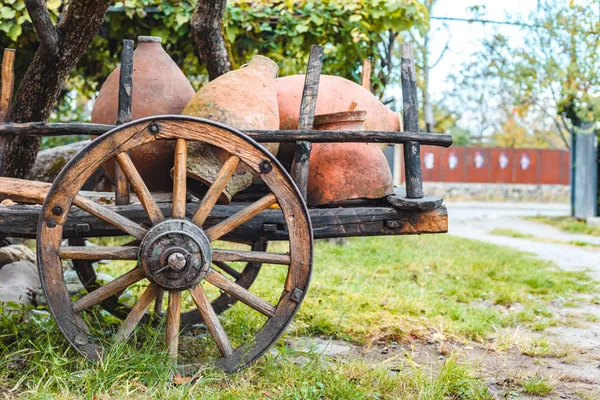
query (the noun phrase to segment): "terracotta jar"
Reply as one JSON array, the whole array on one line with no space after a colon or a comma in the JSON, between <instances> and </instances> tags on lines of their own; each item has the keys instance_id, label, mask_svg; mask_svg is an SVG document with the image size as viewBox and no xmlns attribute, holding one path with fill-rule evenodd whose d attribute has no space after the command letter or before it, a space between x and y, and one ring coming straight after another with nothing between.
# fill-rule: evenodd
<instances>
[{"instance_id":1,"label":"terracotta jar","mask_svg":"<svg viewBox=\"0 0 600 400\"><path fill-rule=\"evenodd\" d=\"M239 69L225 74L210 82L199 90L184 109L182 114L204 118L219 122L240 130L259 129L275 130L279 128L279 116L275 83L278 72L278 65L267 57L255 56L249 63ZM223 163L230 156L225 152L212 146L200 143L189 143L187 173L189 180L188 189L196 194L202 193L213 182ZM219 203L228 204L236 193L250 186L259 176L246 165L240 165L237 169L220 196ZM262 144L272 153L276 155L279 145L275 144Z\"/></svg>"},{"instance_id":2,"label":"terracotta jar","mask_svg":"<svg viewBox=\"0 0 600 400\"><path fill-rule=\"evenodd\" d=\"M139 36L137 40L138 45L133 54L133 66L132 119L137 119L149 116L169 114L180 114L194 94L194 90L190 83L177 65L162 48L160 37ZM162 140L140 146L129 152L132 160L148 187L152 191L170 191L172 187L170 171L173 166L174 156L174 141ZM117 119L120 69L118 66L109 76L100 90L93 109L91 121L94 123L115 124ZM108 176L114 179L114 160L103 165Z\"/></svg>"},{"instance_id":3,"label":"terracotta jar","mask_svg":"<svg viewBox=\"0 0 600 400\"><path fill-rule=\"evenodd\" d=\"M344 78L330 75L321 75L316 107L316 115L347 111L353 101L357 103L355 110L363 110L368 112L364 125L364 130L397 131L402 130L402 124L398 113L392 111L367 89L358 84ZM280 122L280 129L291 130L297 129L300 107L305 75L292 75L276 79ZM294 144L282 144L280 150L278 158L286 165L290 164L293 158Z\"/></svg>"},{"instance_id":4,"label":"terracotta jar","mask_svg":"<svg viewBox=\"0 0 600 400\"><path fill-rule=\"evenodd\" d=\"M386 159L376 143L314 143L312 149L309 161L309 169L307 195L308 205L315 206L352 199L364 198L371 199L381 198L393 193L393 182L391 172ZM314 126L316 130L364 130L367 111L345 111L336 113L315 116Z\"/></svg>"}]
</instances>

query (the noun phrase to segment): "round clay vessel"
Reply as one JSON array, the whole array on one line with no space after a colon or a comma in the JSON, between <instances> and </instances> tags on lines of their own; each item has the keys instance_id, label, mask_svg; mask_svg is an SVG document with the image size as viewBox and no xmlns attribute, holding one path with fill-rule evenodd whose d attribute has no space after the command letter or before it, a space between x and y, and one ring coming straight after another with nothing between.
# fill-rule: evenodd
<instances>
[{"instance_id":1,"label":"round clay vessel","mask_svg":"<svg viewBox=\"0 0 600 400\"><path fill-rule=\"evenodd\" d=\"M398 113L392 111L367 89L356 83L344 78L330 75L321 75L320 80L315 114L319 115L347 111L353 102L358 103L354 109L358 111L363 110L368 112L364 124L364 129L370 131L402 131L402 124ZM280 122L280 129L289 130L295 130L298 126L299 113L305 77L304 75L292 75L276 79ZM289 165L293 158L294 144L282 144L278 157L285 165Z\"/></svg>"},{"instance_id":2,"label":"round clay vessel","mask_svg":"<svg viewBox=\"0 0 600 400\"><path fill-rule=\"evenodd\" d=\"M352 199L364 198L369 199L381 198L393 193L393 182L390 168L384 155L377 144L371 143L313 143L309 164L307 199L308 205L315 206ZM314 126L315 130L364 130L364 123L367 115L367 111L346 111L315 116Z\"/></svg>"},{"instance_id":3,"label":"round clay vessel","mask_svg":"<svg viewBox=\"0 0 600 400\"><path fill-rule=\"evenodd\" d=\"M184 109L182 114L213 120L243 131L253 129L275 130L279 128L279 115L275 82L278 72L278 65L268 57L254 56L250 62L237 70L229 72L213 80L199 90ZM224 162L230 156L226 152L202 143L189 143L187 171L189 190L196 194L202 193L214 180ZM258 175L248 166L240 164L219 198L219 203L228 204L236 193L248 187L258 179ZM262 145L273 154L277 154L278 142Z\"/></svg>"},{"instance_id":4,"label":"round clay vessel","mask_svg":"<svg viewBox=\"0 0 600 400\"><path fill-rule=\"evenodd\" d=\"M194 94L194 90L190 83L177 65L162 48L160 37L139 36L137 41L138 45L133 54L133 67L132 116L133 120L149 116L169 114L180 114ZM138 147L129 153L132 160L150 191L170 191L172 187L172 181L170 175L174 160L174 141L161 140ZM118 96L120 72L119 66L108 76L99 93L94 106L91 119L92 123L111 124L116 124L118 109ZM115 164L114 160L103 165L108 176L113 180Z\"/></svg>"}]
</instances>

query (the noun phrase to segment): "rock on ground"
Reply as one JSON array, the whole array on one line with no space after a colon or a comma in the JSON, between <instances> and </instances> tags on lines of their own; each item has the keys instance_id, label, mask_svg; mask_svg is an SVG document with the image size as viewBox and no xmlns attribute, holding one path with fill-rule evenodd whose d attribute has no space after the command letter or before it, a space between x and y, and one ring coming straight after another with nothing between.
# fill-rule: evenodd
<instances>
[{"instance_id":1,"label":"rock on ground","mask_svg":"<svg viewBox=\"0 0 600 400\"><path fill-rule=\"evenodd\" d=\"M3 266L0 270L0 303L12 302L25 305L33 304L36 290L40 287L40 283L37 268L32 262L26 261L18 261ZM5 308L9 309L10 307Z\"/></svg>"}]
</instances>

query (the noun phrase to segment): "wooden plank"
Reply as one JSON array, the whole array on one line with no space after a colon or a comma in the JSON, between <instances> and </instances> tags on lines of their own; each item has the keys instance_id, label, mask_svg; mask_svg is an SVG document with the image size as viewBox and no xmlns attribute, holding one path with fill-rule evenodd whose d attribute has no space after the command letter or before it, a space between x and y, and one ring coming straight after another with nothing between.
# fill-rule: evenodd
<instances>
[{"instance_id":1,"label":"wooden plank","mask_svg":"<svg viewBox=\"0 0 600 400\"><path fill-rule=\"evenodd\" d=\"M447 134L422 132L405 130L404 132L372 131L319 131L307 129L308 130L248 130L243 132L256 141L262 143L274 142L287 143L293 143L299 141L309 141L315 143L351 142L380 143L390 143L401 144L410 141L417 141L424 145L447 147L452 146L452 136ZM25 135L53 136L84 135L101 135L116 127L111 125L106 125L83 123L43 123L33 122L31 123L10 123L6 124L0 123L0 136Z\"/></svg>"},{"instance_id":2,"label":"wooden plank","mask_svg":"<svg viewBox=\"0 0 600 400\"><path fill-rule=\"evenodd\" d=\"M205 279L210 283L225 292L236 298L245 304L268 317L272 317L275 313L275 307L259 297L253 294L239 285L229 280L222 275L211 270Z\"/></svg>"},{"instance_id":3,"label":"wooden plank","mask_svg":"<svg viewBox=\"0 0 600 400\"><path fill-rule=\"evenodd\" d=\"M386 206L370 206L368 207L354 207L314 209L309 210L315 238L391 235L401 235L421 233L447 233L448 222L446 210L443 206L429 211L407 210ZM288 240L287 230L283 228L284 220L280 210L267 209L224 236L225 240ZM11 237L36 238L40 207L18 205L0 208L0 235ZM116 236L124 234L117 228L83 211L73 208L63 227L63 238ZM230 206L216 205L205 222L205 228L209 228L222 222L246 206L235 204ZM141 224L149 221L146 213L139 205L119 206L121 207L110 206L103 207L113 212L117 212L128 220ZM387 220L400 221L403 228L389 228L384 225ZM193 215L197 209L197 204L187 204L187 215ZM170 213L171 204L158 203L163 213ZM277 226L274 231L263 230L264 225Z\"/></svg>"},{"instance_id":4,"label":"wooden plank","mask_svg":"<svg viewBox=\"0 0 600 400\"><path fill-rule=\"evenodd\" d=\"M177 291L170 291L169 294L167 314L166 333L166 340L167 352L172 358L176 358L178 353L178 349L180 325L181 296L181 292Z\"/></svg>"},{"instance_id":5,"label":"wooden plank","mask_svg":"<svg viewBox=\"0 0 600 400\"><path fill-rule=\"evenodd\" d=\"M309 57L302 97L299 116L298 129L303 130L312 129L313 125L322 66L323 46L312 45ZM303 198L306 199L308 178L309 161L311 149L311 142L304 141L297 142L291 170L291 174L294 179Z\"/></svg>"},{"instance_id":6,"label":"wooden plank","mask_svg":"<svg viewBox=\"0 0 600 400\"><path fill-rule=\"evenodd\" d=\"M107 298L128 288L128 287L144 278L145 276L141 268L136 268L102 286L79 299L74 303L73 310L75 312L79 312L99 303Z\"/></svg>"},{"instance_id":7,"label":"wooden plank","mask_svg":"<svg viewBox=\"0 0 600 400\"><path fill-rule=\"evenodd\" d=\"M401 74L403 98L404 128L409 131L419 131L419 126L418 105L416 75L412 46L411 44L402 44L402 53L401 57L402 65L402 74ZM420 155L420 145L418 141L408 141L403 145L406 186L406 194L408 198L423 198L422 177Z\"/></svg>"},{"instance_id":8,"label":"wooden plank","mask_svg":"<svg viewBox=\"0 0 600 400\"><path fill-rule=\"evenodd\" d=\"M6 122L10 110L11 100L14 87L14 62L16 53L14 49L10 49L4 49L2 61L0 103L0 122Z\"/></svg>"},{"instance_id":9,"label":"wooden plank","mask_svg":"<svg viewBox=\"0 0 600 400\"><path fill-rule=\"evenodd\" d=\"M290 255L287 253L274 253L255 251L227 250L213 249L212 258L213 262L219 261L224 262L228 261L235 262L257 262L271 264L290 265Z\"/></svg>"},{"instance_id":10,"label":"wooden plank","mask_svg":"<svg viewBox=\"0 0 600 400\"><path fill-rule=\"evenodd\" d=\"M173 207L172 214L173 218L185 218L186 206L186 179L187 141L184 139L177 139L175 149L175 159L173 173Z\"/></svg>"},{"instance_id":11,"label":"wooden plank","mask_svg":"<svg viewBox=\"0 0 600 400\"><path fill-rule=\"evenodd\" d=\"M43 182L33 181L15 178L0 177L0 200L9 199L15 202L31 203L36 204L43 204L47 194L52 184Z\"/></svg>"},{"instance_id":12,"label":"wooden plank","mask_svg":"<svg viewBox=\"0 0 600 400\"><path fill-rule=\"evenodd\" d=\"M198 285L190 290L190 293L199 310L203 320L212 336L221 354L226 357L233 353L233 348L212 306L210 301L201 285Z\"/></svg>"},{"instance_id":13,"label":"wooden plank","mask_svg":"<svg viewBox=\"0 0 600 400\"><path fill-rule=\"evenodd\" d=\"M5 136L23 135L42 136L69 136L90 135L99 136L115 128L116 125L99 124L89 123L54 123L32 122L26 123L0 123L0 135Z\"/></svg>"},{"instance_id":14,"label":"wooden plank","mask_svg":"<svg viewBox=\"0 0 600 400\"><path fill-rule=\"evenodd\" d=\"M130 122L132 117L132 102L133 80L133 54L134 42L127 39L123 41L123 47L121 55L120 77L119 82L118 105L117 125ZM115 195L115 200L117 205L125 205L130 203L130 190L126 175L123 172L119 163L115 163L115 184L116 188Z\"/></svg>"}]
</instances>

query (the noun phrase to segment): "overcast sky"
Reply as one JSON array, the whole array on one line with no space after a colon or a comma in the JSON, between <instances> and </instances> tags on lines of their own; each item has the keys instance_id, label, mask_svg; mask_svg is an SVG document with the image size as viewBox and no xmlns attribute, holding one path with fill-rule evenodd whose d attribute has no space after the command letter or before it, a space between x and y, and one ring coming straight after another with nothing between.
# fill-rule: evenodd
<instances>
[{"instance_id":1,"label":"overcast sky","mask_svg":"<svg viewBox=\"0 0 600 400\"><path fill-rule=\"evenodd\" d=\"M429 89L435 100L439 100L442 92L450 87L446 81L446 76L453 71L460 71L462 63L468 60L472 54L481 48L480 43L482 38L490 36L497 32L509 37L515 42L519 42L521 33L519 27L506 25L473 23L454 21L443 21L432 19L431 24L431 31L433 35L431 43L431 60L435 61L450 37L449 49L436 67L431 70ZM514 16L520 14L526 16L535 9L538 0L438 0L433 9L432 16L443 17L472 18L474 14L467 9L475 5L485 5L485 15L481 18L498 21L514 20Z\"/></svg>"}]
</instances>

